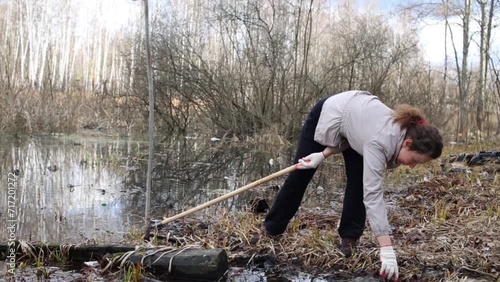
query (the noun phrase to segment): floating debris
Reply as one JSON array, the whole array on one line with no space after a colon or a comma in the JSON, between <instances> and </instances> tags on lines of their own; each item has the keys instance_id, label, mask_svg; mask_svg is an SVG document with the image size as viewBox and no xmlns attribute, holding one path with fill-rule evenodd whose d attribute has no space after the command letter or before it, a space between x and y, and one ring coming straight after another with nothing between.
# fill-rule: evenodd
<instances>
[{"instance_id":1,"label":"floating debris","mask_svg":"<svg viewBox=\"0 0 500 282\"><path fill-rule=\"evenodd\" d=\"M55 165L51 165L46 168L51 172L56 172L58 170L58 166L54 164Z\"/></svg>"}]
</instances>

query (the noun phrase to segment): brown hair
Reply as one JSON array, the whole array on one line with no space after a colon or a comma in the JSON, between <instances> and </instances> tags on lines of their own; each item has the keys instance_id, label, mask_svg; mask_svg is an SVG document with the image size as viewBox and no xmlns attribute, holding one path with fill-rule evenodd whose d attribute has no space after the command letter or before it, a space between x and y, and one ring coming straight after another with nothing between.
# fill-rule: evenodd
<instances>
[{"instance_id":1,"label":"brown hair","mask_svg":"<svg viewBox=\"0 0 500 282\"><path fill-rule=\"evenodd\" d=\"M443 145L442 137L438 130L435 126L429 124L425 121L425 117L422 111L419 109L406 104L397 105L394 111L395 122L399 124L402 129L407 129L405 139L412 139L412 143L409 149L418 153L428 155L435 159L441 156Z\"/></svg>"}]
</instances>

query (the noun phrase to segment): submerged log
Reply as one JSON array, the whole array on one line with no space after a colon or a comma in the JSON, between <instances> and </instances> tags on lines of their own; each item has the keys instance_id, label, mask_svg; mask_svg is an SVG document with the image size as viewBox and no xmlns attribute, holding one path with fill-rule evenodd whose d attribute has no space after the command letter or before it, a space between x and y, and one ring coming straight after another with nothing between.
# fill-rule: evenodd
<instances>
[{"instance_id":1,"label":"submerged log","mask_svg":"<svg viewBox=\"0 0 500 282\"><path fill-rule=\"evenodd\" d=\"M227 254L224 249L177 249L152 254L144 253L136 252L128 257L127 260L134 264L142 262L142 266L149 272L160 278L172 278L186 280L216 281L223 277L228 269L228 261Z\"/></svg>"},{"instance_id":2,"label":"submerged log","mask_svg":"<svg viewBox=\"0 0 500 282\"><path fill-rule=\"evenodd\" d=\"M140 249L136 250L136 246L112 245L84 245L80 246L74 245L40 244L30 244L28 249L21 248L19 243L16 243L16 257L35 257L43 255L44 258L49 258L51 253L59 252L66 260L71 262L76 265L80 264L86 261L97 260L103 261L103 258L111 256L116 258L120 254L126 262L135 264L140 263L143 268L157 277L166 277L181 280L213 281L223 277L228 269L228 261L227 254L224 249L196 249L188 248L184 249L162 248L154 249L156 248ZM10 246L5 243L0 245L0 260L6 259L10 252Z\"/></svg>"},{"instance_id":3,"label":"submerged log","mask_svg":"<svg viewBox=\"0 0 500 282\"><path fill-rule=\"evenodd\" d=\"M25 245L30 248L23 251L19 242L16 242L16 256L19 257L22 255L39 257L38 256L42 255L46 258L48 258L50 253L58 252L68 260L76 264L92 260L98 260L107 254L121 253L135 250L136 246L118 245L78 245L62 244L60 245L51 243L47 244L39 243L30 243ZM0 244L0 260L9 253L10 246L6 244Z\"/></svg>"}]
</instances>

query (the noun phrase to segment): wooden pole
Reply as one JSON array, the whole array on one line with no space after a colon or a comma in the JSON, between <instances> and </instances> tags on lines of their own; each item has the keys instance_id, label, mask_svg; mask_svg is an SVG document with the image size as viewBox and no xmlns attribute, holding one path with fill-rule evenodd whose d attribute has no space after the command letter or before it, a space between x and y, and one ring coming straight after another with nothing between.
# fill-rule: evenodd
<instances>
[{"instance_id":1,"label":"wooden pole","mask_svg":"<svg viewBox=\"0 0 500 282\"><path fill-rule=\"evenodd\" d=\"M155 225L156 226L163 225L170 222L181 218L196 212L200 210L220 202L227 199L235 196L245 191L255 187L271 180L275 178L296 170L297 166L295 164L284 169L263 178L246 185L231 192L209 201L203 204L163 220Z\"/></svg>"}]
</instances>

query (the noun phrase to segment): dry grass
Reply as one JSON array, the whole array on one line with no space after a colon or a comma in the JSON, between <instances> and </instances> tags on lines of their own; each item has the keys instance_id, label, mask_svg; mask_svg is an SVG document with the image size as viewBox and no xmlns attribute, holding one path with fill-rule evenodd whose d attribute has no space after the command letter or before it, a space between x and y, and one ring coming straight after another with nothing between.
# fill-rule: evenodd
<instances>
[{"instance_id":1,"label":"dry grass","mask_svg":"<svg viewBox=\"0 0 500 282\"><path fill-rule=\"evenodd\" d=\"M101 128L126 130L135 124L143 123L140 108L130 106L138 103L131 98L129 99L92 93L75 92L67 93L56 92L52 93L42 93L31 91L21 91L13 95L7 95L1 99L0 112L0 132L11 134L25 134L54 132L63 133L74 133L84 128L95 129Z\"/></svg>"},{"instance_id":2,"label":"dry grass","mask_svg":"<svg viewBox=\"0 0 500 282\"><path fill-rule=\"evenodd\" d=\"M469 272L469 275L476 275L490 277L497 277L500 270L500 238L498 232L500 228L500 191L499 186L491 175L477 174L479 175L458 175L451 177L445 176L437 177L427 182L410 187L404 197L399 200L400 211L394 211L391 221L398 228L394 235L398 246L399 261L404 267L407 276L412 277L423 272L425 268L445 270L454 275L461 272Z\"/></svg>"}]
</instances>

